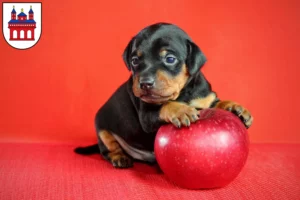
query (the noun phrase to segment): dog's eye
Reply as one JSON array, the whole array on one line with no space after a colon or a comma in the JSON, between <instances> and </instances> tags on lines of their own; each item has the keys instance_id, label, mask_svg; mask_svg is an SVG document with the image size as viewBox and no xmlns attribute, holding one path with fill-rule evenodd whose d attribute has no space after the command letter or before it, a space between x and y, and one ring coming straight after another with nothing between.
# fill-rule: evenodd
<instances>
[{"instance_id":1,"label":"dog's eye","mask_svg":"<svg viewBox=\"0 0 300 200\"><path fill-rule=\"evenodd\" d=\"M172 57L167 57L166 60L167 63L174 63L176 60L176 58Z\"/></svg>"},{"instance_id":2,"label":"dog's eye","mask_svg":"<svg viewBox=\"0 0 300 200\"><path fill-rule=\"evenodd\" d=\"M164 60L165 63L170 65L171 64L175 64L177 60L177 58L173 55L167 55Z\"/></svg>"},{"instance_id":3,"label":"dog's eye","mask_svg":"<svg viewBox=\"0 0 300 200\"><path fill-rule=\"evenodd\" d=\"M131 62L132 66L135 67L139 65L139 58L137 56L133 56L135 57L132 57Z\"/></svg>"}]
</instances>

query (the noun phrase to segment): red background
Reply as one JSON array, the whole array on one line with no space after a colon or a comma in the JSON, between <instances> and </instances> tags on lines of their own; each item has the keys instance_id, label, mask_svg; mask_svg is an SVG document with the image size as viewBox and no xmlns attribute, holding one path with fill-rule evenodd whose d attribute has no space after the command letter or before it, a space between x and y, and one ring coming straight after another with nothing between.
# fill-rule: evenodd
<instances>
[{"instance_id":1,"label":"red background","mask_svg":"<svg viewBox=\"0 0 300 200\"><path fill-rule=\"evenodd\" d=\"M70 141L95 140L93 119L96 111L110 96L120 84L127 80L129 74L121 58L122 52L132 36L149 24L161 21L174 23L185 29L206 54L208 61L203 70L206 76L222 99L234 100L249 108L255 118L253 126L249 130L251 142L300 142L299 125L299 71L300 63L299 59L300 1L285 0L271 1L264 0L256 1L203 1L199 0L145 1L134 0L122 1L96 1L53 0L42 2L42 36L37 45L27 50L17 50L9 46L4 39L0 37L0 139L14 141L58 141L63 142Z\"/></svg>"}]
</instances>

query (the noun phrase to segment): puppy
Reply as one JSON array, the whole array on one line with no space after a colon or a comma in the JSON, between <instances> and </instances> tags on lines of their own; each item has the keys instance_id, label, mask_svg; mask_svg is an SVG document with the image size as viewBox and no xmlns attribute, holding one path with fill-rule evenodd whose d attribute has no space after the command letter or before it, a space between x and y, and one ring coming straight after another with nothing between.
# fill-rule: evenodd
<instances>
[{"instance_id":1,"label":"puppy","mask_svg":"<svg viewBox=\"0 0 300 200\"><path fill-rule=\"evenodd\" d=\"M232 101L223 101L218 98L216 92L212 91L211 85L206 79L200 70L206 61L206 58L200 49L185 32L176 25L165 23L157 23L147 27L142 30L134 37L130 41L123 54L123 58L127 68L131 71L131 75L127 81L121 85L105 104L99 109L95 117L95 126L98 140L98 144L85 147L79 147L74 150L79 154L90 154L100 152L102 156L116 168L128 168L133 166L134 160L155 163L154 146L154 142L156 134L160 126L167 123L171 123L177 127L188 126L199 119L199 110L207 108L218 108L228 110L239 116L248 129L254 120L249 111L242 106Z\"/></svg>"}]
</instances>

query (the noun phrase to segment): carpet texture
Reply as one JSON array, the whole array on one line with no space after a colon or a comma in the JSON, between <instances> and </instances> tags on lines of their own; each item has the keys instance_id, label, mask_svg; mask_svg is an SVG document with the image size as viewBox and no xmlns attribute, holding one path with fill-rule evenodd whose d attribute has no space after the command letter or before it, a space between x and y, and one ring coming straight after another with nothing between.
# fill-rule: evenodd
<instances>
[{"instance_id":1,"label":"carpet texture","mask_svg":"<svg viewBox=\"0 0 300 200\"><path fill-rule=\"evenodd\" d=\"M72 152L75 145L51 144L30 144L0 143L0 200L31 200L35 199L42 200L121 200L155 200L159 199L168 200L183 199L220 200L224 199L235 200L272 200L300 200L300 145L271 144L259 144L251 145L249 157L246 165L241 173L231 184L224 188L212 190L197 190L199 191L186 190L178 187L171 182L160 172L156 166L150 166L140 163L136 163L133 169L119 170L115 169L98 155L88 156L77 155Z\"/></svg>"}]
</instances>

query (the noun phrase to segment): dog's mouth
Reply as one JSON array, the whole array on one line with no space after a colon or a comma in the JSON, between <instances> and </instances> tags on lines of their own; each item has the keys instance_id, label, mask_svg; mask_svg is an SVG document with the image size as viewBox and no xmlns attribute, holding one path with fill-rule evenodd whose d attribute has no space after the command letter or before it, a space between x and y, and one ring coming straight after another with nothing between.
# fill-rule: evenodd
<instances>
[{"instance_id":1,"label":"dog's mouth","mask_svg":"<svg viewBox=\"0 0 300 200\"><path fill-rule=\"evenodd\" d=\"M148 103L163 103L167 101L172 98L173 95L159 95L154 93L148 92L146 93L141 95L140 98L144 101Z\"/></svg>"}]
</instances>

